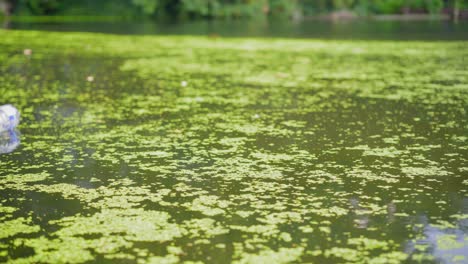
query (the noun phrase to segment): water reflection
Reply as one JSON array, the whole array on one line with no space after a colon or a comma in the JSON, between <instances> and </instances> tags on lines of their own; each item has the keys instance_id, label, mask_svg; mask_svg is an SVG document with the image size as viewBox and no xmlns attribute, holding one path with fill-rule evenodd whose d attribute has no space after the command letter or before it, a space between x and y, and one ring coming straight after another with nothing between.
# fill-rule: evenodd
<instances>
[{"instance_id":1,"label":"water reflection","mask_svg":"<svg viewBox=\"0 0 468 264\"><path fill-rule=\"evenodd\" d=\"M371 220L370 217L371 211L360 205L360 201L358 197L353 197L349 199L349 201L351 210L354 215L354 227L361 229L365 229L369 228ZM395 213L397 212L397 208L396 204L392 201L386 204L386 220L388 224L392 223L396 220L395 217Z\"/></svg>"},{"instance_id":2,"label":"water reflection","mask_svg":"<svg viewBox=\"0 0 468 264\"><path fill-rule=\"evenodd\" d=\"M4 131L0 133L0 154L5 154L13 152L20 144L20 135L19 131L15 130L7 130L9 131Z\"/></svg>"},{"instance_id":3,"label":"water reflection","mask_svg":"<svg viewBox=\"0 0 468 264\"><path fill-rule=\"evenodd\" d=\"M431 251L433 256L439 261L443 263L453 263L468 258L468 242L466 239L467 237L462 230L456 228L452 228L446 229L429 225L425 227L425 233L426 239L416 243L428 245Z\"/></svg>"},{"instance_id":4,"label":"water reflection","mask_svg":"<svg viewBox=\"0 0 468 264\"><path fill-rule=\"evenodd\" d=\"M431 224L429 219L426 215L420 217L419 221L423 226L423 239L418 239L407 244L406 251L412 254L430 253L429 256L433 256L438 263L465 263L468 258L468 235L466 232L466 227L468 220L464 214L460 214L460 219L455 224L444 221L440 221L436 224Z\"/></svg>"},{"instance_id":5,"label":"water reflection","mask_svg":"<svg viewBox=\"0 0 468 264\"><path fill-rule=\"evenodd\" d=\"M7 17L3 19L2 26L3 29L10 29L11 27L11 19Z\"/></svg>"},{"instance_id":6,"label":"water reflection","mask_svg":"<svg viewBox=\"0 0 468 264\"><path fill-rule=\"evenodd\" d=\"M119 34L156 35L193 35L231 37L266 37L344 39L382 39L421 40L441 39L450 40L468 40L468 34L466 30L467 21L456 24L446 21L393 21L367 20L366 19L350 21L285 21L268 20L240 21L197 21L163 22L157 23L153 21L117 22L65 22L53 21L45 23L34 23L17 21L5 22L4 28L27 30L63 31L76 32L93 32Z\"/></svg>"}]
</instances>

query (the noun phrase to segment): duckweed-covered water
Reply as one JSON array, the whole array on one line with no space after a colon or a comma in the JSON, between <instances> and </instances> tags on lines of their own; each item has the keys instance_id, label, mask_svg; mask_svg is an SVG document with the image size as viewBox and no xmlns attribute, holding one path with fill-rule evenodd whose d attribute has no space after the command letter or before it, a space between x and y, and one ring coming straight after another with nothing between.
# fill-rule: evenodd
<instances>
[{"instance_id":1,"label":"duckweed-covered water","mask_svg":"<svg viewBox=\"0 0 468 264\"><path fill-rule=\"evenodd\" d=\"M468 44L464 42L423 42L230 39L201 37L134 37L91 34L0 31L0 103L13 103L22 111L22 122L17 132L21 143L12 153L0 155L0 262L19 263L179 263L282 263L297 262L320 263L466 263L468 259L468 117Z\"/></svg>"}]
</instances>

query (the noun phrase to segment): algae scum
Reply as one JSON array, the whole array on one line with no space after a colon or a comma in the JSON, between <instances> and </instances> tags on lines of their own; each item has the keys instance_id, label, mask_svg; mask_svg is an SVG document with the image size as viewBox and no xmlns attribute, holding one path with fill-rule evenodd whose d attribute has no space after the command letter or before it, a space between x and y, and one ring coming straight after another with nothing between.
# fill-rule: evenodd
<instances>
[{"instance_id":1,"label":"algae scum","mask_svg":"<svg viewBox=\"0 0 468 264\"><path fill-rule=\"evenodd\" d=\"M13 103L21 110L20 145L13 153L0 155L0 262L21 263L97 262L122 263L287 263L291 262L338 263L466 263L468 259L468 117L468 44L464 42L424 42L227 39L196 37L132 37L91 34L0 31L0 103ZM31 55L22 54L26 48L33 50Z\"/></svg>"}]
</instances>

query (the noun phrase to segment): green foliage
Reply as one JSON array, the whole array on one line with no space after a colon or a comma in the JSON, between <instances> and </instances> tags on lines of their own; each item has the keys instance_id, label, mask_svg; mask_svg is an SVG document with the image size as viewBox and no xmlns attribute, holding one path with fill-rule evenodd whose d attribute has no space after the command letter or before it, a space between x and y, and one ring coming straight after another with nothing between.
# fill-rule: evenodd
<instances>
[{"instance_id":1,"label":"green foliage","mask_svg":"<svg viewBox=\"0 0 468 264\"><path fill-rule=\"evenodd\" d=\"M155 12L159 5L160 0L132 0L132 3L137 6L142 8L143 12L147 14L151 14Z\"/></svg>"},{"instance_id":2,"label":"green foliage","mask_svg":"<svg viewBox=\"0 0 468 264\"><path fill-rule=\"evenodd\" d=\"M183 11L184 11L188 13L195 14L206 17L209 16L219 16L221 13L221 4L216 0L182 0Z\"/></svg>"},{"instance_id":3,"label":"green foliage","mask_svg":"<svg viewBox=\"0 0 468 264\"><path fill-rule=\"evenodd\" d=\"M32 12L36 14L48 14L53 13L57 11L61 8L62 2L61 0L28 0L27 3Z\"/></svg>"},{"instance_id":4,"label":"green foliage","mask_svg":"<svg viewBox=\"0 0 468 264\"><path fill-rule=\"evenodd\" d=\"M113 0L94 1L90 0L77 1L69 0L5 0L16 5L16 13L39 15L111 15L138 16L142 14L153 17L171 17L176 18L180 17L199 18L226 18L280 16L290 17L297 14L304 15L311 15L346 10L363 15L374 14L396 14L406 12L438 13L444 8L456 7L461 9L468 8L468 0L362 0Z\"/></svg>"},{"instance_id":5,"label":"green foliage","mask_svg":"<svg viewBox=\"0 0 468 264\"><path fill-rule=\"evenodd\" d=\"M384 1L373 0L371 6L372 9L377 13L385 13L383 14L397 13L400 11L403 6L405 2L404 0L400 0Z\"/></svg>"},{"instance_id":6,"label":"green foliage","mask_svg":"<svg viewBox=\"0 0 468 264\"><path fill-rule=\"evenodd\" d=\"M297 1L292 0L288 1L280 0L271 0L269 1L270 7L270 13L273 15L288 15L292 14L296 9L297 11Z\"/></svg>"},{"instance_id":7,"label":"green foliage","mask_svg":"<svg viewBox=\"0 0 468 264\"><path fill-rule=\"evenodd\" d=\"M308 15L309 14L329 12L337 10L351 10L361 14L394 14L401 13L405 10L412 11L435 13L439 12L442 8L450 6L450 3L446 3L446 1L440 0L388 0L384 1L380 0L301 0L299 5L304 14ZM463 2L468 2L465 0L460 1Z\"/></svg>"},{"instance_id":8,"label":"green foliage","mask_svg":"<svg viewBox=\"0 0 468 264\"><path fill-rule=\"evenodd\" d=\"M441 11L444 5L443 1L435 0L430 0L426 1L426 9L431 13L436 13Z\"/></svg>"},{"instance_id":9,"label":"green foliage","mask_svg":"<svg viewBox=\"0 0 468 264\"><path fill-rule=\"evenodd\" d=\"M355 0L332 0L332 4L335 9L348 9L354 5Z\"/></svg>"}]
</instances>

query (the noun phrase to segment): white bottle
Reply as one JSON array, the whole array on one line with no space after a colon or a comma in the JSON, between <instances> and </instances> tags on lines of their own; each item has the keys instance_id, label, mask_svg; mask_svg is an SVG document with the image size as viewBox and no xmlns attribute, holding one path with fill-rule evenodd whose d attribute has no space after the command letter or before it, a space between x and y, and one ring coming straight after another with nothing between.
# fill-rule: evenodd
<instances>
[{"instance_id":1,"label":"white bottle","mask_svg":"<svg viewBox=\"0 0 468 264\"><path fill-rule=\"evenodd\" d=\"M14 129L19 123L20 118L20 114L18 110L16 108L9 104L1 106L0 107L0 132Z\"/></svg>"},{"instance_id":2,"label":"white bottle","mask_svg":"<svg viewBox=\"0 0 468 264\"><path fill-rule=\"evenodd\" d=\"M6 154L14 151L20 144L20 135L18 131L14 130L10 130L6 131L0 132L0 155L2 154Z\"/></svg>"}]
</instances>

